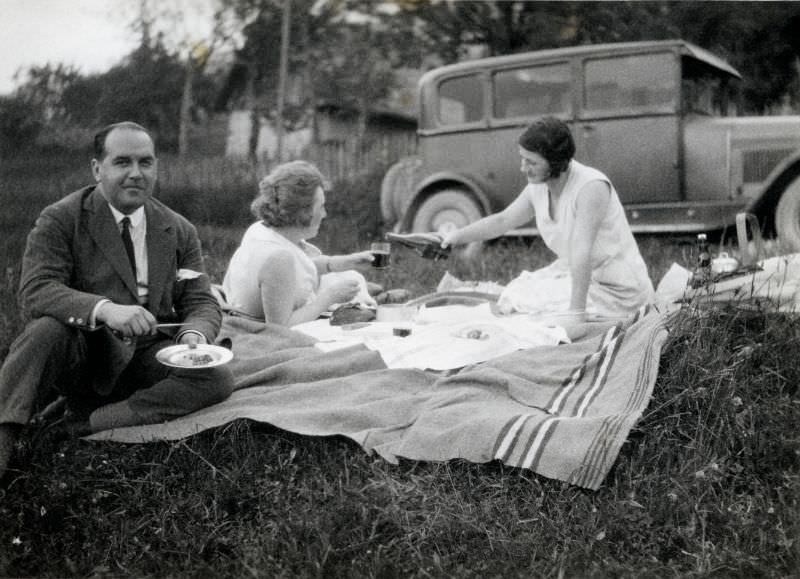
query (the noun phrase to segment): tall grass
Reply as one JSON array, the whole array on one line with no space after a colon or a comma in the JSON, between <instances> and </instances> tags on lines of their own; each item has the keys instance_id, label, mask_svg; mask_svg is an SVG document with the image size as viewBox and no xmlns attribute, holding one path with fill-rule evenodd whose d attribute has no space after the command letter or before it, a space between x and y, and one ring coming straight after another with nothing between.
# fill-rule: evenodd
<instances>
[{"instance_id":1,"label":"tall grass","mask_svg":"<svg viewBox=\"0 0 800 579\"><path fill-rule=\"evenodd\" d=\"M698 309L688 304L675 321L663 354L653 398L600 491L590 492L500 464L386 462L366 454L345 438L307 438L242 420L178 442L128 445L56 439L50 432L31 427L23 433L11 474L0 487L0 576L49 577L631 577L797 577L800 566L800 435L800 367L793 361L800 344L800 327L795 317L728 306ZM198 218L210 273L217 281L250 218L245 211L254 190L254 172L245 172L229 187L216 170L203 180L193 168L187 173L201 180L189 187L165 177L159 194L169 202L185 200L185 210L206 212ZM411 252L397 251L392 269L373 280L420 293L431 291L446 270L460 278L506 282L521 270L538 268L553 258L539 241L504 239L487 245L480 261L426 262ZM317 244L331 252L359 249L384 232L375 199L377 175L336 184ZM16 214L4 219L16 236L4 237L2 296L2 347L6 348L18 329L17 313L11 301L24 234L41 205L62 192L30 193L31 204L18 202L29 186L0 169L0 196ZM638 240L655 281L675 262L689 266L691 240L644 236Z\"/></svg>"}]
</instances>

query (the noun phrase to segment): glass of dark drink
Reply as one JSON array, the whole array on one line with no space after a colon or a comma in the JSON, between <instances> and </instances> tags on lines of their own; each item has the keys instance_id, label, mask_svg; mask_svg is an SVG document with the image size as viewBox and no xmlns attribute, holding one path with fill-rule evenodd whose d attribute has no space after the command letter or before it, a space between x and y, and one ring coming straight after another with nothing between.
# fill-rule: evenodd
<instances>
[{"instance_id":1,"label":"glass of dark drink","mask_svg":"<svg viewBox=\"0 0 800 579\"><path fill-rule=\"evenodd\" d=\"M375 242L370 245L370 250L373 256L372 267L379 269L384 269L390 267L390 243L386 242Z\"/></svg>"}]
</instances>

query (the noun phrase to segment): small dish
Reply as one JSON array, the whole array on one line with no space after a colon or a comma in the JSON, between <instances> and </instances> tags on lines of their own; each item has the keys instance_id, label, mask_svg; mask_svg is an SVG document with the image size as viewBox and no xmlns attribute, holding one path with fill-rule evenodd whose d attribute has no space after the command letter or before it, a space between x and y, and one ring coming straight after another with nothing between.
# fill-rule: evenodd
<instances>
[{"instance_id":1,"label":"small dish","mask_svg":"<svg viewBox=\"0 0 800 579\"><path fill-rule=\"evenodd\" d=\"M405 304L382 304L377 306L376 317L376 321L383 322L407 322L412 321L416 312L416 308Z\"/></svg>"},{"instance_id":2,"label":"small dish","mask_svg":"<svg viewBox=\"0 0 800 579\"><path fill-rule=\"evenodd\" d=\"M214 345L204 344L198 344L196 348L191 348L187 345L183 344L178 344L161 349L156 354L156 359L164 365L176 368L187 369L203 369L210 368L222 365L230 361L233 357L233 352L229 349Z\"/></svg>"}]
</instances>

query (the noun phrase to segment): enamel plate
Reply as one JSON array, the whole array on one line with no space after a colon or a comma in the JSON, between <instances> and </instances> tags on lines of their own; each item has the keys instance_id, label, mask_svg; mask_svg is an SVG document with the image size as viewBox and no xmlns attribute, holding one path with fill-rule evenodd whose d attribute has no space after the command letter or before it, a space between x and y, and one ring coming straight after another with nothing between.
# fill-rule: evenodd
<instances>
[{"instance_id":1,"label":"enamel plate","mask_svg":"<svg viewBox=\"0 0 800 579\"><path fill-rule=\"evenodd\" d=\"M180 344L167 347L162 349L156 353L156 359L163 364L172 367L184 369L204 369L222 365L228 362L233 358L233 354L231 350L215 345L199 344L193 349L184 344Z\"/></svg>"}]
</instances>

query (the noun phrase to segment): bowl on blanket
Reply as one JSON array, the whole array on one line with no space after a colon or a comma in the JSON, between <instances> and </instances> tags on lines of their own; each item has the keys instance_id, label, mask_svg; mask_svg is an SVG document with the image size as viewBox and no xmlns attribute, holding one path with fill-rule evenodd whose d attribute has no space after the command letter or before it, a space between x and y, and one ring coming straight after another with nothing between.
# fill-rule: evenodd
<instances>
[{"instance_id":1,"label":"bowl on blanket","mask_svg":"<svg viewBox=\"0 0 800 579\"><path fill-rule=\"evenodd\" d=\"M376 311L376 320L380 322L405 322L412 321L417 310L416 307L403 304L380 304Z\"/></svg>"}]
</instances>

